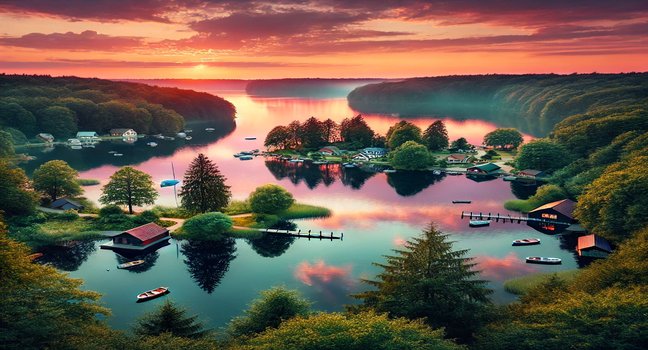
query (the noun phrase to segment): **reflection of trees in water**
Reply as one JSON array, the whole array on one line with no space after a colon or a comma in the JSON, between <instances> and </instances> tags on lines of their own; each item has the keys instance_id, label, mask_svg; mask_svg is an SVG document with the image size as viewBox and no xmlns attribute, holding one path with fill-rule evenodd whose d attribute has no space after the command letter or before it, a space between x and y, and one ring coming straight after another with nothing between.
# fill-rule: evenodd
<instances>
[{"instance_id":1,"label":"reflection of trees in water","mask_svg":"<svg viewBox=\"0 0 648 350\"><path fill-rule=\"evenodd\" d=\"M524 183L516 181L511 181L510 184L511 190L515 197L523 200L527 199L536 193L539 184L537 183L532 184Z\"/></svg>"},{"instance_id":2,"label":"reflection of trees in water","mask_svg":"<svg viewBox=\"0 0 648 350\"><path fill-rule=\"evenodd\" d=\"M425 171L420 172L412 171L400 171L395 173L389 173L387 176L387 182L400 196L412 196L420 192L431 185L443 179L446 175L435 175L431 172Z\"/></svg>"},{"instance_id":3,"label":"reflection of trees in water","mask_svg":"<svg viewBox=\"0 0 648 350\"><path fill-rule=\"evenodd\" d=\"M356 190L360 189L368 179L376 175L376 172L366 171L361 168L357 168L342 168L342 175L341 180L344 185Z\"/></svg>"},{"instance_id":4,"label":"reflection of trees in water","mask_svg":"<svg viewBox=\"0 0 648 350\"><path fill-rule=\"evenodd\" d=\"M190 240L182 243L181 251L185 258L184 262L190 274L199 287L208 293L212 293L219 284L222 279L229 268L230 263L236 256L234 255L236 248L234 239L230 238L226 238L218 241L204 241Z\"/></svg>"},{"instance_id":5,"label":"reflection of trees in water","mask_svg":"<svg viewBox=\"0 0 648 350\"><path fill-rule=\"evenodd\" d=\"M73 168L78 171L84 171L108 165L122 166L141 163L155 157L170 156L182 149L200 147L206 144L214 142L226 136L234 130L234 126L227 122L214 121L193 125L195 132L191 133L193 139L189 141L177 138L173 141L150 138L139 139L135 144L130 144L119 141L115 142L104 141L96 144L94 148L84 148L80 150L74 150L65 146L58 146L46 153L39 153L40 149L36 148L30 151L31 154L38 154L37 159L23 164L22 166L29 175L38 167L49 160L61 159L66 161ZM215 132L207 132L203 130L205 125L216 128ZM157 142L158 146L153 148L144 144L151 141ZM108 151L115 151L124 155L120 157L115 157Z\"/></svg>"},{"instance_id":6,"label":"reflection of trees in water","mask_svg":"<svg viewBox=\"0 0 648 350\"><path fill-rule=\"evenodd\" d=\"M278 257L285 253L295 240L295 237L286 236L277 234L266 234L262 237L257 239L248 239L247 241L255 252L261 256L271 258Z\"/></svg>"},{"instance_id":7,"label":"reflection of trees in water","mask_svg":"<svg viewBox=\"0 0 648 350\"><path fill-rule=\"evenodd\" d=\"M96 251L96 245L94 241L73 241L64 246L51 246L43 247L40 251L44 255L37 260L43 264L49 263L55 268L66 271L75 271L80 267L82 263L86 261L90 255Z\"/></svg>"},{"instance_id":8,"label":"reflection of trees in water","mask_svg":"<svg viewBox=\"0 0 648 350\"><path fill-rule=\"evenodd\" d=\"M267 168L278 181L287 178L293 183L298 184L303 181L309 189L313 189L322 184L329 186L334 183L339 178L343 184L354 189L360 189L368 179L377 173L370 171L366 171L361 168L345 168L338 164L332 164L318 165L311 162L294 163L277 159L268 159L265 162Z\"/></svg>"},{"instance_id":9,"label":"reflection of trees in water","mask_svg":"<svg viewBox=\"0 0 648 350\"><path fill-rule=\"evenodd\" d=\"M155 264L159 258L159 254L157 250L141 253L132 255L128 254L124 256L120 254L116 254L117 263L118 265L124 263L136 260L143 260L146 261L142 264L126 269L127 271L137 273L141 273L150 270Z\"/></svg>"}]
</instances>

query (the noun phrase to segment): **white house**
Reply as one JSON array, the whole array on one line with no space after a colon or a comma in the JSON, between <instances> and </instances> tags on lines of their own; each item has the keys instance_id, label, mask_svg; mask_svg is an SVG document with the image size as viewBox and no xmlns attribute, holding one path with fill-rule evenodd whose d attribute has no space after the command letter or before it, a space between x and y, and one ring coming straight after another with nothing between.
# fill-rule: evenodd
<instances>
[{"instance_id":1,"label":"white house","mask_svg":"<svg viewBox=\"0 0 648 350\"><path fill-rule=\"evenodd\" d=\"M365 148L360 152L365 154L372 159L375 158L383 157L387 154L387 150L385 148L371 147L369 148Z\"/></svg>"},{"instance_id":2,"label":"white house","mask_svg":"<svg viewBox=\"0 0 648 350\"><path fill-rule=\"evenodd\" d=\"M78 131L76 135L76 139L80 140L82 142L94 142L99 140L99 137L97 133L93 131Z\"/></svg>"},{"instance_id":3,"label":"white house","mask_svg":"<svg viewBox=\"0 0 648 350\"><path fill-rule=\"evenodd\" d=\"M110 135L116 137L120 136L128 139L137 138L138 135L137 132L132 129L122 128L118 128L114 129L110 129Z\"/></svg>"},{"instance_id":4,"label":"white house","mask_svg":"<svg viewBox=\"0 0 648 350\"><path fill-rule=\"evenodd\" d=\"M446 159L447 163L468 163L469 159L469 156L465 154L450 154Z\"/></svg>"}]
</instances>

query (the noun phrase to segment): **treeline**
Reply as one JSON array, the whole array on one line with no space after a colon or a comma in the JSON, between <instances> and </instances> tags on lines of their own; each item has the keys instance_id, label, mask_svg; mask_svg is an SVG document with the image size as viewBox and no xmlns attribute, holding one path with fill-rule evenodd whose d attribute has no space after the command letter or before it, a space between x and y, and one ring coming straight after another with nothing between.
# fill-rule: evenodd
<instances>
[{"instance_id":1,"label":"treeline","mask_svg":"<svg viewBox=\"0 0 648 350\"><path fill-rule=\"evenodd\" d=\"M103 134L114 128L131 128L140 133L150 134L163 133L174 133L183 129L185 120L202 120L217 121L227 128L234 129L235 107L226 100L209 94L186 90L149 86L144 84L72 77L58 77L27 75L2 75L0 77L0 125L12 135L15 143L21 143L39 133L49 133L58 138L68 138L80 130L96 131Z\"/></svg>"},{"instance_id":2,"label":"treeline","mask_svg":"<svg viewBox=\"0 0 648 350\"><path fill-rule=\"evenodd\" d=\"M365 113L399 114L403 117L411 117L421 115L449 115L459 117L472 117L492 120L540 136L548 134L557 123L575 114L602 112L602 109L614 109L618 113L631 113L639 103L645 105L648 97L648 73L629 73L627 74L517 75L498 75L452 76L408 79L400 82L385 82L356 88L348 96L349 105L355 110Z\"/></svg>"},{"instance_id":3,"label":"treeline","mask_svg":"<svg viewBox=\"0 0 648 350\"><path fill-rule=\"evenodd\" d=\"M270 80L257 80L249 81L246 87L246 93L252 96L273 97L304 97L323 98L344 97L355 88L363 85L383 81L376 79L274 79Z\"/></svg>"}]
</instances>

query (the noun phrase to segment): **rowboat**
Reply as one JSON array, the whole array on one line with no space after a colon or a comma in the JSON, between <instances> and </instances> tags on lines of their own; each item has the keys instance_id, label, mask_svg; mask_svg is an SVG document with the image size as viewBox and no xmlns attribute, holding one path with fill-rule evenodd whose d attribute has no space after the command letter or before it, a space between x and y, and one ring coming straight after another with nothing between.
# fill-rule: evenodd
<instances>
[{"instance_id":1,"label":"rowboat","mask_svg":"<svg viewBox=\"0 0 648 350\"><path fill-rule=\"evenodd\" d=\"M238 157L241 160L252 160L253 158L253 156L251 155L242 155Z\"/></svg>"},{"instance_id":2,"label":"rowboat","mask_svg":"<svg viewBox=\"0 0 648 350\"><path fill-rule=\"evenodd\" d=\"M471 200L453 200L452 203L455 204L470 204L471 202Z\"/></svg>"},{"instance_id":3,"label":"rowboat","mask_svg":"<svg viewBox=\"0 0 648 350\"><path fill-rule=\"evenodd\" d=\"M121 269L125 269L139 265L143 264L146 261L142 260L135 260L133 261L132 261L124 263L118 265L117 268Z\"/></svg>"},{"instance_id":4,"label":"rowboat","mask_svg":"<svg viewBox=\"0 0 648 350\"><path fill-rule=\"evenodd\" d=\"M528 263L543 264L561 264L561 260L560 258L550 257L526 257L526 262Z\"/></svg>"},{"instance_id":5,"label":"rowboat","mask_svg":"<svg viewBox=\"0 0 648 350\"><path fill-rule=\"evenodd\" d=\"M243 139L248 140L256 140L256 137L252 136L248 136L250 137L246 137Z\"/></svg>"},{"instance_id":6,"label":"rowboat","mask_svg":"<svg viewBox=\"0 0 648 350\"><path fill-rule=\"evenodd\" d=\"M165 294L169 291L167 287L158 287L158 288L151 290L147 291L137 295L137 300L140 301L144 301L156 298Z\"/></svg>"},{"instance_id":7,"label":"rowboat","mask_svg":"<svg viewBox=\"0 0 648 350\"><path fill-rule=\"evenodd\" d=\"M210 132L216 131L215 130L215 128L205 128L205 131Z\"/></svg>"},{"instance_id":8,"label":"rowboat","mask_svg":"<svg viewBox=\"0 0 648 350\"><path fill-rule=\"evenodd\" d=\"M540 244L540 239L534 238L525 238L527 239L522 239L514 240L512 244L514 246L533 245Z\"/></svg>"},{"instance_id":9,"label":"rowboat","mask_svg":"<svg viewBox=\"0 0 648 350\"><path fill-rule=\"evenodd\" d=\"M469 225L471 227L478 227L489 226L490 224L490 220L470 220Z\"/></svg>"}]
</instances>

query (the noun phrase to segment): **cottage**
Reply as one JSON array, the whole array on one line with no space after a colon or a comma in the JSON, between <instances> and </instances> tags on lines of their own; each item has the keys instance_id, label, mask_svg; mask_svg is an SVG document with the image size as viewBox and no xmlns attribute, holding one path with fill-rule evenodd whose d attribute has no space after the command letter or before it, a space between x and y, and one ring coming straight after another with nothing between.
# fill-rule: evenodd
<instances>
[{"instance_id":1,"label":"cottage","mask_svg":"<svg viewBox=\"0 0 648 350\"><path fill-rule=\"evenodd\" d=\"M341 152L339 148L335 146L327 146L320 149L319 152L320 153L324 155L332 156L336 156L341 154Z\"/></svg>"},{"instance_id":2,"label":"cottage","mask_svg":"<svg viewBox=\"0 0 648 350\"><path fill-rule=\"evenodd\" d=\"M493 176L498 175L501 171L501 167L493 163L488 163L486 164L478 165L473 167L467 168L467 175L488 175Z\"/></svg>"},{"instance_id":3,"label":"cottage","mask_svg":"<svg viewBox=\"0 0 648 350\"><path fill-rule=\"evenodd\" d=\"M608 241L601 237L594 234L583 236L578 237L578 241L577 250L578 255L582 257L599 258L606 258L612 251L611 247Z\"/></svg>"},{"instance_id":4,"label":"cottage","mask_svg":"<svg viewBox=\"0 0 648 350\"><path fill-rule=\"evenodd\" d=\"M99 137L97 133L93 131L78 131L76 135L76 139L80 140L82 142L91 142L98 141Z\"/></svg>"},{"instance_id":5,"label":"cottage","mask_svg":"<svg viewBox=\"0 0 648 350\"><path fill-rule=\"evenodd\" d=\"M128 139L137 138L138 135L137 132L132 129L120 128L116 128L118 129L111 129L110 131L110 135L114 137L120 137Z\"/></svg>"},{"instance_id":6,"label":"cottage","mask_svg":"<svg viewBox=\"0 0 648 350\"><path fill-rule=\"evenodd\" d=\"M39 133L37 136L37 138L47 143L51 143L55 141L55 139L53 135L48 133Z\"/></svg>"},{"instance_id":7,"label":"cottage","mask_svg":"<svg viewBox=\"0 0 648 350\"><path fill-rule=\"evenodd\" d=\"M143 250L159 243L167 241L170 237L169 230L154 223L149 223L121 233L113 237L111 243L102 245L102 248L114 249Z\"/></svg>"},{"instance_id":8,"label":"cottage","mask_svg":"<svg viewBox=\"0 0 648 350\"><path fill-rule=\"evenodd\" d=\"M575 202L569 199L561 200L545 204L529 212L528 215L531 218L545 219L569 224L576 223L577 221L574 217Z\"/></svg>"},{"instance_id":9,"label":"cottage","mask_svg":"<svg viewBox=\"0 0 648 350\"><path fill-rule=\"evenodd\" d=\"M519 177L523 177L530 178L534 179L546 176L546 174L542 171L531 169L526 169L521 171L517 174Z\"/></svg>"},{"instance_id":10,"label":"cottage","mask_svg":"<svg viewBox=\"0 0 648 350\"><path fill-rule=\"evenodd\" d=\"M468 163L469 159L469 156L465 154L450 154L446 159L447 163L451 164L454 163Z\"/></svg>"},{"instance_id":11,"label":"cottage","mask_svg":"<svg viewBox=\"0 0 648 350\"><path fill-rule=\"evenodd\" d=\"M82 205L77 202L67 198L60 198L50 204L50 208L52 209L63 210L78 210L76 211L83 209L83 205Z\"/></svg>"},{"instance_id":12,"label":"cottage","mask_svg":"<svg viewBox=\"0 0 648 350\"><path fill-rule=\"evenodd\" d=\"M387 154L387 150L384 148L374 147L370 147L362 150L361 149L361 153L365 154L372 159L375 158L383 157Z\"/></svg>"}]
</instances>

